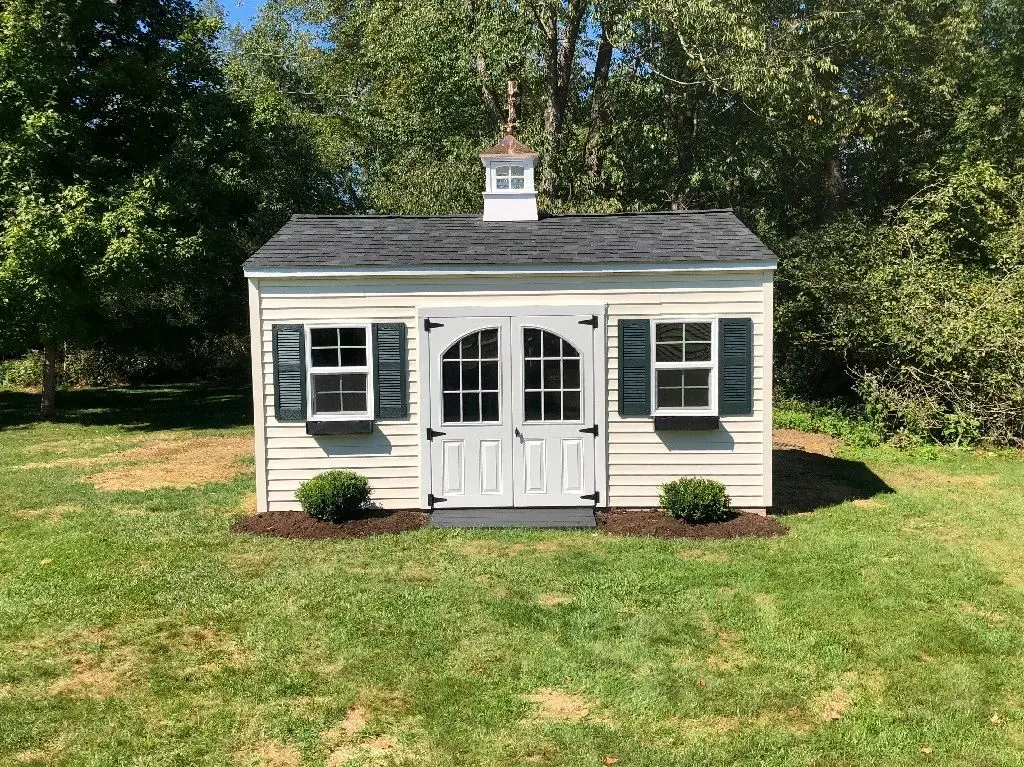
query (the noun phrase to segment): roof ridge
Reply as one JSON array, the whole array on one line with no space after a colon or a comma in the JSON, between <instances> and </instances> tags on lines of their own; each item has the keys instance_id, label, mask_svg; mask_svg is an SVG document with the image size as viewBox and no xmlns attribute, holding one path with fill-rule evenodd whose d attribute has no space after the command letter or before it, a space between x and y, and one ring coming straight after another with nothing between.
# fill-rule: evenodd
<instances>
[{"instance_id":1,"label":"roof ridge","mask_svg":"<svg viewBox=\"0 0 1024 767\"><path fill-rule=\"evenodd\" d=\"M560 214L542 213L539 219L589 218L690 215L725 213L735 213L733 208L709 208L705 209L686 209L662 211L585 212ZM481 213L437 214L314 214L292 213L290 219L326 219L330 220L341 219L365 219L394 220L481 219ZM523 223L513 221L496 223Z\"/></svg>"}]
</instances>

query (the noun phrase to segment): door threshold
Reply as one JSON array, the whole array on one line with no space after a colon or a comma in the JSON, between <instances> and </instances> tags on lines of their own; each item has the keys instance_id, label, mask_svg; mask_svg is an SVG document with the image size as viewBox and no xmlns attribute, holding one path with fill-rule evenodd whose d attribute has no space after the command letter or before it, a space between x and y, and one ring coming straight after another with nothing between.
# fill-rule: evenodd
<instances>
[{"instance_id":1,"label":"door threshold","mask_svg":"<svg viewBox=\"0 0 1024 767\"><path fill-rule=\"evenodd\" d=\"M436 509L431 513L430 526L453 528L522 528L545 529L593 529L597 527L593 506L577 507L525 507L516 508L508 507L486 508Z\"/></svg>"}]
</instances>

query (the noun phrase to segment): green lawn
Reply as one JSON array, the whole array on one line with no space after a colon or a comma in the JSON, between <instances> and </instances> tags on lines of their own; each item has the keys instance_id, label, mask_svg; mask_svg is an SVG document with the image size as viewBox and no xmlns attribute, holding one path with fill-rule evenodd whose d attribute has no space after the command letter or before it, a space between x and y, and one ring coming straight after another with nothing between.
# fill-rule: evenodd
<instances>
[{"instance_id":1,"label":"green lawn","mask_svg":"<svg viewBox=\"0 0 1024 767\"><path fill-rule=\"evenodd\" d=\"M61 424L33 424L34 396L0 395L0 764L135 765L602 765L611 756L621 765L1016 765L1024 763L1024 468L1020 455L951 452L922 457L885 450L842 450L840 459L786 451L776 483L810 512L784 517L789 535L769 540L690 543L616 538L602 534L424 531L376 540L303 542L238 536L227 528L252 500L252 463L235 448L250 433L245 392L196 388L67 392ZM222 482L145 491L116 490L117 484L203 478L202 456L219 465Z\"/></svg>"}]
</instances>

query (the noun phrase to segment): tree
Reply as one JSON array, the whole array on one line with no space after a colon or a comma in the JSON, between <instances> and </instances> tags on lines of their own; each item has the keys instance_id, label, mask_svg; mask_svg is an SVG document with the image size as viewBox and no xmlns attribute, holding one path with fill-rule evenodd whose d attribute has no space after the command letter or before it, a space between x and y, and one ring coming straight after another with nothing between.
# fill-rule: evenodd
<instances>
[{"instance_id":1,"label":"tree","mask_svg":"<svg viewBox=\"0 0 1024 767\"><path fill-rule=\"evenodd\" d=\"M0 11L0 318L17 333L5 334L6 345L41 344L44 353L43 417L54 417L57 356L66 343L93 346L103 342L171 346L178 338L238 324L244 300L239 264L295 207L336 209L344 205L337 177L318 165L307 136L284 115L237 100L227 91L214 46L220 21L199 14L188 0L84 0L78 3L10 1Z\"/></svg>"}]
</instances>

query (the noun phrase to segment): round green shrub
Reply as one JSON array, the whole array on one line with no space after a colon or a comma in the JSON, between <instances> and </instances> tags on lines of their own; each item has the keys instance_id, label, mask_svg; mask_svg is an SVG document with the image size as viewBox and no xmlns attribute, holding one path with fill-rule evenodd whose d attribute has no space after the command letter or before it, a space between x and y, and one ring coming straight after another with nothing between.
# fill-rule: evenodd
<instances>
[{"instance_id":1,"label":"round green shrub","mask_svg":"<svg viewBox=\"0 0 1024 767\"><path fill-rule=\"evenodd\" d=\"M340 522L354 517L367 503L372 492L367 478L355 472L344 470L333 470L318 475L301 484L297 492L297 497L304 511L315 518L331 522Z\"/></svg>"},{"instance_id":2,"label":"round green shrub","mask_svg":"<svg viewBox=\"0 0 1024 767\"><path fill-rule=\"evenodd\" d=\"M661 485L660 502L670 516L696 524L725 520L729 515L730 500L722 483L714 480L703 478L684 477Z\"/></svg>"}]
</instances>

